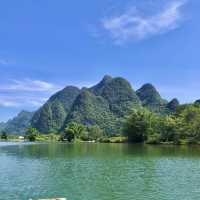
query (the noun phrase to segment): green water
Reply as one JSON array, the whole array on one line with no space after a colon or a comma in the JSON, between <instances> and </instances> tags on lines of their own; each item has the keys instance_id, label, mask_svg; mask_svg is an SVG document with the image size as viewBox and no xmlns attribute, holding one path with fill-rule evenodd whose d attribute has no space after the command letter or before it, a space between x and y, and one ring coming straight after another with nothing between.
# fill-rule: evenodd
<instances>
[{"instance_id":1,"label":"green water","mask_svg":"<svg viewBox=\"0 0 200 200\"><path fill-rule=\"evenodd\" d=\"M200 147L172 146L148 146L120 144L26 144L0 143L0 200L23 200L52 197L66 197L70 200L147 200L196 200L200 199Z\"/></svg>"}]
</instances>

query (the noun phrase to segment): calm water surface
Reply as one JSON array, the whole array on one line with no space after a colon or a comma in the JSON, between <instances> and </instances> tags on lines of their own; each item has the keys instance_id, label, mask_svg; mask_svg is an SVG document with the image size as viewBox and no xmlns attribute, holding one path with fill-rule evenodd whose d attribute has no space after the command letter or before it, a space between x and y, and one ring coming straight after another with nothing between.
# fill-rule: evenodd
<instances>
[{"instance_id":1,"label":"calm water surface","mask_svg":"<svg viewBox=\"0 0 200 200\"><path fill-rule=\"evenodd\" d=\"M149 200L196 200L200 199L200 147L172 146L148 146L120 144L42 144L5 143L0 143L0 200L23 200L52 197L66 197L70 200Z\"/></svg>"}]
</instances>

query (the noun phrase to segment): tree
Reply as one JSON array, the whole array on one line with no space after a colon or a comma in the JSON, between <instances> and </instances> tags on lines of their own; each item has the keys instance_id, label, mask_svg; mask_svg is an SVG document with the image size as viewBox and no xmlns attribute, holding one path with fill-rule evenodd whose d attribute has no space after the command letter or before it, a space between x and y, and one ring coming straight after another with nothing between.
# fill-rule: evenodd
<instances>
[{"instance_id":1,"label":"tree","mask_svg":"<svg viewBox=\"0 0 200 200\"><path fill-rule=\"evenodd\" d=\"M1 139L3 140L7 140L8 138L7 134L4 130L1 135Z\"/></svg>"},{"instance_id":2,"label":"tree","mask_svg":"<svg viewBox=\"0 0 200 200\"><path fill-rule=\"evenodd\" d=\"M100 127L96 125L92 126L90 126L87 128L88 134L88 140L96 140L102 137L103 136L103 132L102 129L98 128Z\"/></svg>"},{"instance_id":3,"label":"tree","mask_svg":"<svg viewBox=\"0 0 200 200\"><path fill-rule=\"evenodd\" d=\"M193 105L189 105L185 106L185 108L179 113L178 117L182 120L182 124L184 136L185 138L189 137L190 138L195 138L199 140L200 138L200 106L195 104Z\"/></svg>"},{"instance_id":4,"label":"tree","mask_svg":"<svg viewBox=\"0 0 200 200\"><path fill-rule=\"evenodd\" d=\"M70 142L74 140L76 138L80 138L81 135L85 128L84 125L73 122L69 124L68 125L64 130L64 134L63 138L64 140L68 140Z\"/></svg>"},{"instance_id":5,"label":"tree","mask_svg":"<svg viewBox=\"0 0 200 200\"><path fill-rule=\"evenodd\" d=\"M161 117L159 118L157 123L157 127L156 131L160 134L161 141L166 142L173 141L177 143L180 137L179 130L179 119L174 117L175 116L167 116L165 117Z\"/></svg>"},{"instance_id":6,"label":"tree","mask_svg":"<svg viewBox=\"0 0 200 200\"><path fill-rule=\"evenodd\" d=\"M28 140L32 142L36 140L36 138L39 133L37 129L35 128L29 127L26 132L26 137Z\"/></svg>"},{"instance_id":7,"label":"tree","mask_svg":"<svg viewBox=\"0 0 200 200\"><path fill-rule=\"evenodd\" d=\"M153 128L155 124L156 120L155 115L148 111L144 109L143 109L136 111L135 109L130 116L129 116L124 125L123 131L124 135L128 137L128 141L131 142L138 143L145 142L143 141L147 140L148 136L149 135L153 134L154 129Z\"/></svg>"}]
</instances>

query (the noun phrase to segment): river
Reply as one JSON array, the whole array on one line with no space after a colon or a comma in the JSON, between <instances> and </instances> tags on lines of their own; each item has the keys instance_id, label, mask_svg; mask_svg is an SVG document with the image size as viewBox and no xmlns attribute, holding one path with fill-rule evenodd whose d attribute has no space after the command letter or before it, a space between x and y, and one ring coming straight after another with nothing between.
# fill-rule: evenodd
<instances>
[{"instance_id":1,"label":"river","mask_svg":"<svg viewBox=\"0 0 200 200\"><path fill-rule=\"evenodd\" d=\"M195 200L200 199L200 147L196 146L160 146L142 145L120 144L68 144L54 143L50 144L26 143L6 143L0 142L0 200L27 200L31 198L35 200L39 198L56 197L64 197L70 200L149 200Z\"/></svg>"}]
</instances>

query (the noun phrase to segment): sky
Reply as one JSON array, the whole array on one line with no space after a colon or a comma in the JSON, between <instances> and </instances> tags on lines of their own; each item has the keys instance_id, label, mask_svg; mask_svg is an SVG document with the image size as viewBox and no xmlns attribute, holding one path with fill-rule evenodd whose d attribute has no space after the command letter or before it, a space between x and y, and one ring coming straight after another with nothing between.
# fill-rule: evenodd
<instances>
[{"instance_id":1,"label":"sky","mask_svg":"<svg viewBox=\"0 0 200 200\"><path fill-rule=\"evenodd\" d=\"M79 87L93 85L100 81L105 74L115 77L121 76L129 80L135 91L145 83L152 83L159 91L163 98L169 100L176 97L183 103L192 102L200 98L200 54L200 23L200 0L102 0L98 1L90 0L20 0L0 0L0 117L0 121L6 121L22 110L35 111L53 94L67 85L75 85Z\"/></svg>"}]
</instances>

